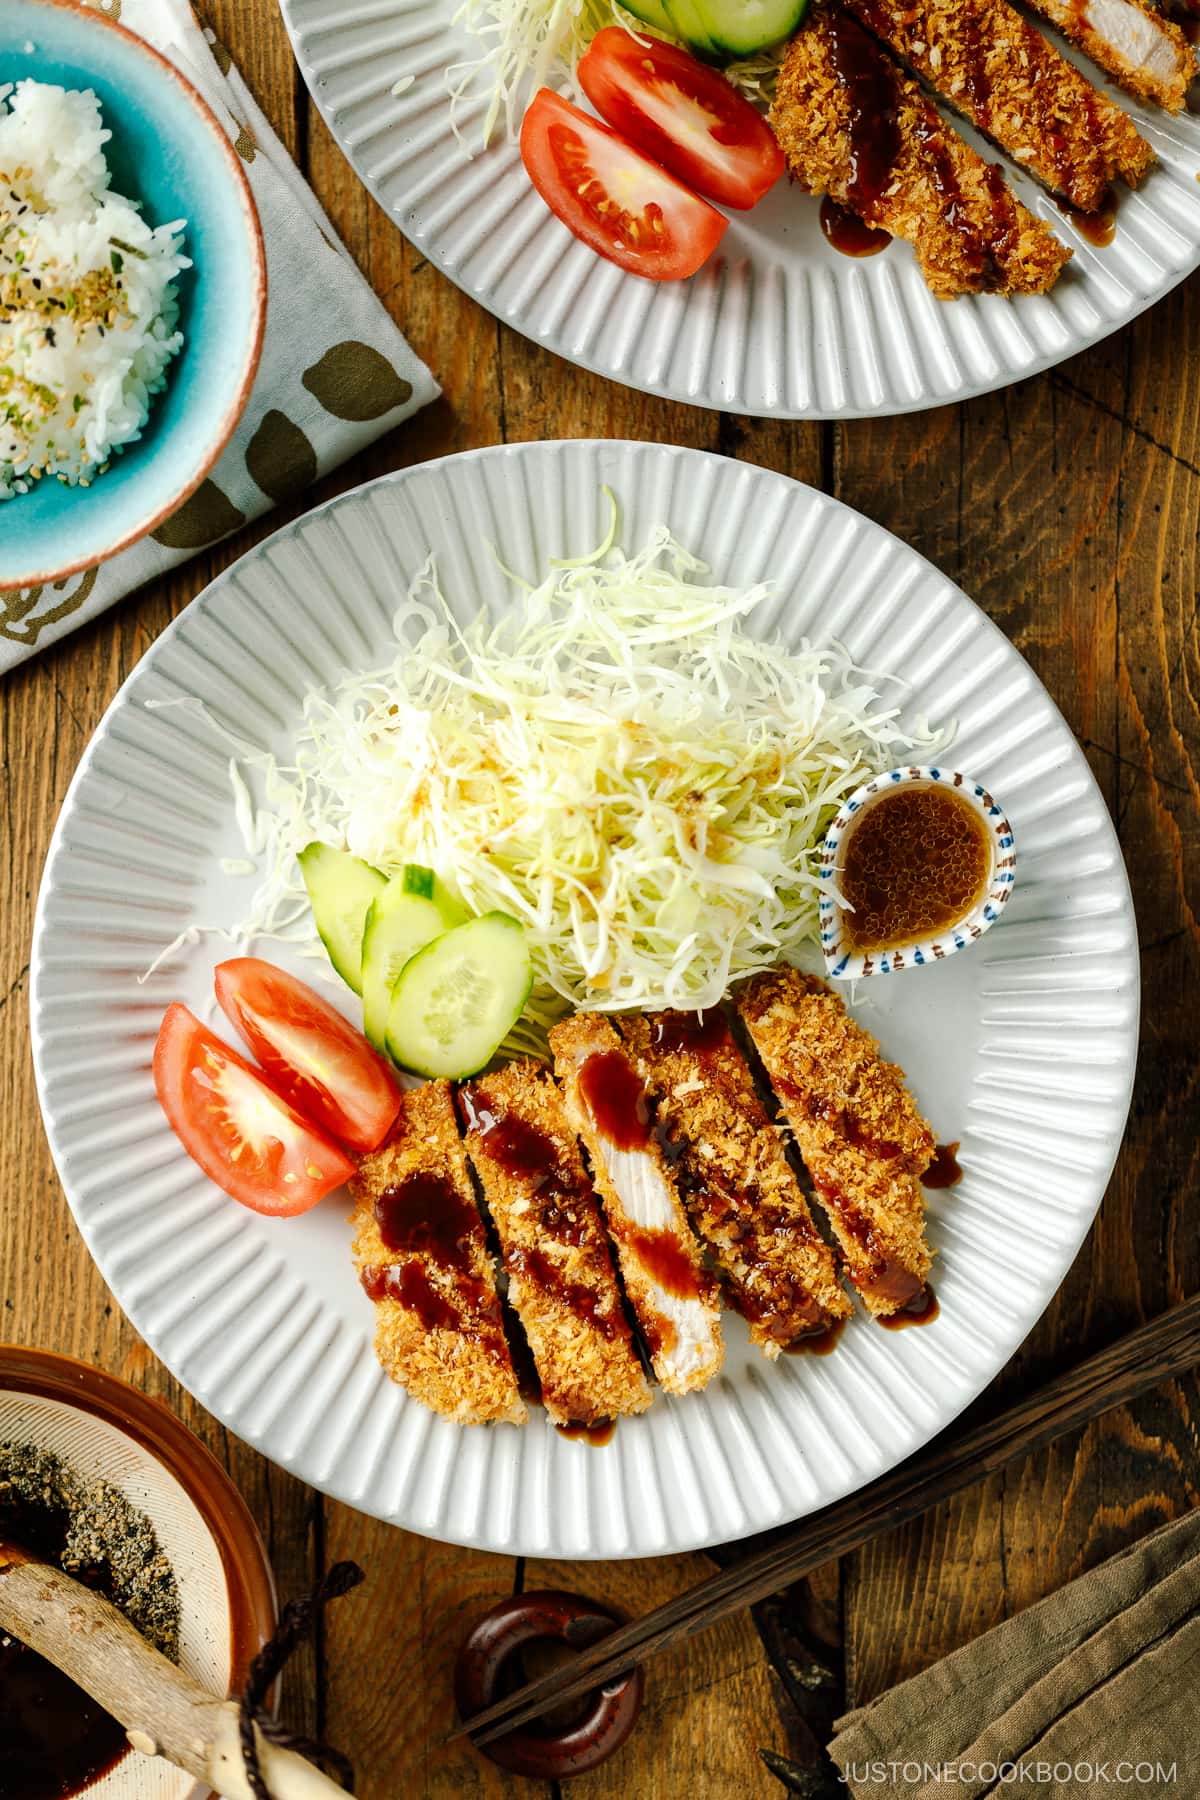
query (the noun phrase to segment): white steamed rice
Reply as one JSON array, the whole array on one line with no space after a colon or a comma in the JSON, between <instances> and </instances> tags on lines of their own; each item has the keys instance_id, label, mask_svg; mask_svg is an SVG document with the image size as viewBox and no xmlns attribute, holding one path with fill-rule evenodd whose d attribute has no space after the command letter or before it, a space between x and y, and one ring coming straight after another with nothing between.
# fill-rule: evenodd
<instances>
[{"instance_id":1,"label":"white steamed rice","mask_svg":"<svg viewBox=\"0 0 1200 1800\"><path fill-rule=\"evenodd\" d=\"M167 365L182 345L174 280L191 262L181 253L183 220L151 229L133 201L112 191L104 147L113 134L102 126L99 102L92 90L72 91L31 80L0 88L0 501L24 493L44 473L84 485L105 468L113 452L141 436L153 396L165 385Z\"/></svg>"}]
</instances>

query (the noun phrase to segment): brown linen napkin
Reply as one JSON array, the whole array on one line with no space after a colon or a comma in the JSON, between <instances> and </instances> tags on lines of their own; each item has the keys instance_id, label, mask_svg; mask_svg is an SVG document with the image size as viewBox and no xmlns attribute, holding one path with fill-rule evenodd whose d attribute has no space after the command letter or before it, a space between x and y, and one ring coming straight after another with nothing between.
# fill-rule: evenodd
<instances>
[{"instance_id":1,"label":"brown linen napkin","mask_svg":"<svg viewBox=\"0 0 1200 1800\"><path fill-rule=\"evenodd\" d=\"M1189 1800L1200 1791L1200 1510L1161 1528L1099 1567L838 1722L830 1752L855 1800L886 1794L890 1800L967 1800L993 1794L1053 1795L1056 1800L1091 1800L1103 1793L1169 1794Z\"/></svg>"}]
</instances>

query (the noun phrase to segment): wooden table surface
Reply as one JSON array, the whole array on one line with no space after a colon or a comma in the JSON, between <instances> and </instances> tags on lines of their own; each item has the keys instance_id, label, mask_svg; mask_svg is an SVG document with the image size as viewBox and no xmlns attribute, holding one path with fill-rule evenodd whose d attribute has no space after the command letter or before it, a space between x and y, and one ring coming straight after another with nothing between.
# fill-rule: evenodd
<instances>
[{"instance_id":1,"label":"wooden table surface","mask_svg":"<svg viewBox=\"0 0 1200 1800\"><path fill-rule=\"evenodd\" d=\"M416 254L359 185L307 98L273 0L210 0L209 16L374 287L443 384L444 399L322 484L304 504L405 464L499 441L580 436L630 437L694 445L771 467L832 492L917 547L985 607L1036 668L1080 739L1121 834L1136 905L1145 976L1141 1058L1128 1135L1098 1221L1052 1307L977 1409L986 1412L1200 1286L1197 1177L1200 1065L1200 673L1197 637L1197 539L1200 499L1200 282L1191 281L1127 330L1058 370L991 397L901 420L837 425L759 423L650 399L569 367L496 322ZM307 1589L334 1558L353 1556L369 1571L369 1588L333 1608L319 1642L289 1669L284 1706L291 1721L352 1753L363 1800L546 1792L502 1775L467 1746L445 1747L453 1656L469 1624L513 1586L569 1585L638 1612L709 1573L707 1556L575 1567L465 1552L377 1524L315 1494L230 1436L170 1379L115 1306L75 1229L43 1137L31 1064L26 997L32 915L51 829L74 769L116 688L163 627L211 578L286 515L279 512L23 664L0 688L4 929L0 957L0 1159L0 1337L76 1354L164 1397L227 1466L258 1518L285 1596ZM577 1797L781 1795L759 1749L810 1765L831 1717L927 1664L1198 1501L1200 1391L1192 1383L1163 1390L844 1562L762 1610L672 1653L651 1668L643 1722L617 1759L572 1786Z\"/></svg>"}]
</instances>

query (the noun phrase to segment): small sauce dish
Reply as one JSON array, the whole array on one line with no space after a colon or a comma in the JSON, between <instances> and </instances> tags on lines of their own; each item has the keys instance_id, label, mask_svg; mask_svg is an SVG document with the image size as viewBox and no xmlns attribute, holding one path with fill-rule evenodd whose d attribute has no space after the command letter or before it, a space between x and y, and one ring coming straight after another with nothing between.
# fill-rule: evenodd
<instances>
[{"instance_id":1,"label":"small sauce dish","mask_svg":"<svg viewBox=\"0 0 1200 1800\"><path fill-rule=\"evenodd\" d=\"M822 950L828 978L849 981L940 961L977 941L1001 916L1015 882L1016 855L1012 830L1001 808L982 785L959 772L939 768L906 766L883 773L857 789L840 809L823 842L818 872L823 885L819 905Z\"/></svg>"}]
</instances>

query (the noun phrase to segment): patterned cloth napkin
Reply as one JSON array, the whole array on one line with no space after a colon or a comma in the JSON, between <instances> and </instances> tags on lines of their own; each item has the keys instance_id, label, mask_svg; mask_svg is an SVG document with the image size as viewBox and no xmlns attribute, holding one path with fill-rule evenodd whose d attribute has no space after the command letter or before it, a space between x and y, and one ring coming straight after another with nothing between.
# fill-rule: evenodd
<instances>
[{"instance_id":1,"label":"patterned cloth napkin","mask_svg":"<svg viewBox=\"0 0 1200 1800\"><path fill-rule=\"evenodd\" d=\"M55 585L0 594L0 673L94 616L131 590L204 548L315 480L436 397L439 390L335 236L332 227L260 111L224 48L197 21L187 0L88 0L97 9L139 33L182 69L216 113L247 167L265 238L269 285L268 315L261 364L246 412L211 476L187 503L150 536L108 562Z\"/></svg>"},{"instance_id":2,"label":"patterned cloth napkin","mask_svg":"<svg viewBox=\"0 0 1200 1800\"><path fill-rule=\"evenodd\" d=\"M830 1752L854 1800L886 1795L888 1800L989 1800L1010 1795L1053 1796L1055 1800L1093 1800L1104 1794L1195 1796L1200 1793L1200 1735L1196 1728L1200 1675L1200 1509L1147 1536L1095 1569L838 1722Z\"/></svg>"}]
</instances>

